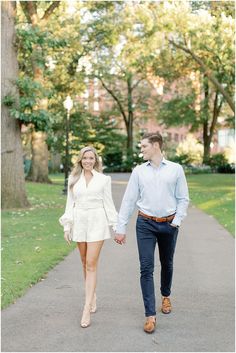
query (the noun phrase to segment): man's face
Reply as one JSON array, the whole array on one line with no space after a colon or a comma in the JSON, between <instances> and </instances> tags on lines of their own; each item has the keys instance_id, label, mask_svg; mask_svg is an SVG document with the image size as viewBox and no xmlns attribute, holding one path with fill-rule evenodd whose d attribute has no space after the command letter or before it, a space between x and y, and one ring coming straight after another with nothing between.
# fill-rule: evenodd
<instances>
[{"instance_id":1,"label":"man's face","mask_svg":"<svg viewBox=\"0 0 236 353\"><path fill-rule=\"evenodd\" d=\"M148 139L144 139L142 140L141 141L141 151L143 155L143 159L146 160L152 160L153 156L160 153L161 152L160 149L158 142L153 143L150 143Z\"/></svg>"}]
</instances>

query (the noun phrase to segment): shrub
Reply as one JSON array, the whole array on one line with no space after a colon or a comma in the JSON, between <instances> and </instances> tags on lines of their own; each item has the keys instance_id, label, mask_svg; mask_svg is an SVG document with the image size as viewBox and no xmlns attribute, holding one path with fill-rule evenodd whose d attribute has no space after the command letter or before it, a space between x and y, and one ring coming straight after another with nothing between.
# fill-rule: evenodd
<instances>
[{"instance_id":1,"label":"shrub","mask_svg":"<svg viewBox=\"0 0 236 353\"><path fill-rule=\"evenodd\" d=\"M191 157L187 154L179 154L181 155L177 155L173 156L170 158L169 159L174 162L178 163L182 165L190 165L193 161Z\"/></svg>"},{"instance_id":2,"label":"shrub","mask_svg":"<svg viewBox=\"0 0 236 353\"><path fill-rule=\"evenodd\" d=\"M227 159L224 153L218 153L209 157L207 163L212 169L212 171L220 173L233 173L235 172L235 168L234 164L230 164Z\"/></svg>"},{"instance_id":3,"label":"shrub","mask_svg":"<svg viewBox=\"0 0 236 353\"><path fill-rule=\"evenodd\" d=\"M180 164L191 164L198 165L202 163L203 151L203 146L196 138L193 134L188 134L185 139L181 142L179 144L176 149L176 154L180 159L181 162L183 159L183 163Z\"/></svg>"},{"instance_id":4,"label":"shrub","mask_svg":"<svg viewBox=\"0 0 236 353\"><path fill-rule=\"evenodd\" d=\"M212 170L210 166L206 165L202 165L198 166L188 165L189 166L184 165L183 168L186 174L207 174L212 173Z\"/></svg>"},{"instance_id":5,"label":"shrub","mask_svg":"<svg viewBox=\"0 0 236 353\"><path fill-rule=\"evenodd\" d=\"M113 152L109 152L103 156L104 171L107 172L117 172L121 170L122 162L122 158L123 156L122 151L115 151Z\"/></svg>"}]
</instances>

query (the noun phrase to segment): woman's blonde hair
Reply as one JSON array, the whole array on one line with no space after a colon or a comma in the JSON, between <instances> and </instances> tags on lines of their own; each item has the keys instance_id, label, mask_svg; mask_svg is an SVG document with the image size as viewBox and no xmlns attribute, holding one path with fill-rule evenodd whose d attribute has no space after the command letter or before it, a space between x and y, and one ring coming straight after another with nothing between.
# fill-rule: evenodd
<instances>
[{"instance_id":1,"label":"woman's blonde hair","mask_svg":"<svg viewBox=\"0 0 236 353\"><path fill-rule=\"evenodd\" d=\"M95 148L91 146L86 146L80 150L78 158L72 171L70 175L69 188L71 189L79 179L83 169L81 161L85 152L89 152L90 151L94 153L95 158L95 162L94 169L99 172L102 173L102 164L97 152Z\"/></svg>"}]
</instances>

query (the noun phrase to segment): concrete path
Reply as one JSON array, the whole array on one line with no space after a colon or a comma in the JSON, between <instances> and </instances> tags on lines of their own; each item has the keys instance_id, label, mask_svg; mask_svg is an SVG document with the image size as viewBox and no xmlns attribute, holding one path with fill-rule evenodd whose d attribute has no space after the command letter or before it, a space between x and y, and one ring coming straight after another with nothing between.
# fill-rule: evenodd
<instances>
[{"instance_id":1,"label":"concrete path","mask_svg":"<svg viewBox=\"0 0 236 353\"><path fill-rule=\"evenodd\" d=\"M177 244L175 259L175 269L172 292L173 312L169 315L157 314L158 325L156 332L151 335L144 334L142 327L144 319L142 298L139 283L139 268L135 235L135 227L136 215L133 215L128 228L128 240L125 246L119 246L111 240L106 241L100 259L98 279L98 312L92 316L92 325L87 329L80 328L80 320L84 300L82 271L78 251L74 251L48 274L47 278L30 289L24 297L2 312L2 351L7 352L118 352L223 352L234 352L234 238L211 217L191 206L187 217L181 228ZM118 210L128 176L113 174L113 196ZM156 252L156 284L157 302L159 307L161 298L159 291L159 260Z\"/></svg>"}]
</instances>

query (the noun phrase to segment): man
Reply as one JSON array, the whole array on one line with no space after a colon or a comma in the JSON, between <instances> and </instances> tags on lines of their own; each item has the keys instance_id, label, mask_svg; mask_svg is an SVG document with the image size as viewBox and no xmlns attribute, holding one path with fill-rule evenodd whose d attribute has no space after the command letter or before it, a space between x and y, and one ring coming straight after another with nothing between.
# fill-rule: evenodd
<instances>
[{"instance_id":1,"label":"man","mask_svg":"<svg viewBox=\"0 0 236 353\"><path fill-rule=\"evenodd\" d=\"M173 259L179 227L186 214L189 201L188 190L187 184L183 169L179 164L166 160L162 154L162 150L163 140L161 135L158 133L148 133L144 135L141 141L141 150L143 157L147 162L135 167L129 180L122 202L118 218L118 223L114 240L119 244L124 244L126 239L126 227L136 205L139 211L136 226L136 231L140 265L140 271L141 275L140 280L145 311L146 321L144 325L144 331L148 333L154 332L156 324L155 294L153 277L154 267L154 256L156 244L158 244L161 267L161 281L162 307L161 309L164 314L169 314L172 308L170 298L173 270Z\"/></svg>"}]
</instances>

